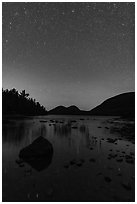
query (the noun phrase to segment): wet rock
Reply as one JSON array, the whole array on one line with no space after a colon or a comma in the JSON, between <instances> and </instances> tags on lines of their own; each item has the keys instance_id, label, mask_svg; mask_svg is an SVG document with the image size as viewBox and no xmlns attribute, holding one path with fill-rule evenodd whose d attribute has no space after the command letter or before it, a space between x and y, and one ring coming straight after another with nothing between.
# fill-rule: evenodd
<instances>
[{"instance_id":1,"label":"wet rock","mask_svg":"<svg viewBox=\"0 0 137 204\"><path fill-rule=\"evenodd\" d=\"M64 165L64 168L69 168L69 165Z\"/></svg>"},{"instance_id":2,"label":"wet rock","mask_svg":"<svg viewBox=\"0 0 137 204\"><path fill-rule=\"evenodd\" d=\"M85 161L84 159L80 159L80 160L83 164Z\"/></svg>"},{"instance_id":3,"label":"wet rock","mask_svg":"<svg viewBox=\"0 0 137 204\"><path fill-rule=\"evenodd\" d=\"M82 167L82 163L77 163L76 165L80 167L81 165Z\"/></svg>"},{"instance_id":4,"label":"wet rock","mask_svg":"<svg viewBox=\"0 0 137 204\"><path fill-rule=\"evenodd\" d=\"M100 172L95 175L99 176L103 174L102 173Z\"/></svg>"},{"instance_id":5,"label":"wet rock","mask_svg":"<svg viewBox=\"0 0 137 204\"><path fill-rule=\"evenodd\" d=\"M48 122L44 120L40 120L41 123L45 123Z\"/></svg>"},{"instance_id":6,"label":"wet rock","mask_svg":"<svg viewBox=\"0 0 137 204\"><path fill-rule=\"evenodd\" d=\"M121 158L116 159L117 162L122 162L124 160Z\"/></svg>"},{"instance_id":7,"label":"wet rock","mask_svg":"<svg viewBox=\"0 0 137 204\"><path fill-rule=\"evenodd\" d=\"M122 174L120 173L118 173L117 176L122 176Z\"/></svg>"},{"instance_id":8,"label":"wet rock","mask_svg":"<svg viewBox=\"0 0 137 204\"><path fill-rule=\"evenodd\" d=\"M105 127L105 129L110 129L107 127Z\"/></svg>"},{"instance_id":9,"label":"wet rock","mask_svg":"<svg viewBox=\"0 0 137 204\"><path fill-rule=\"evenodd\" d=\"M104 176L105 181L109 183L113 180L111 178L106 176L105 178Z\"/></svg>"},{"instance_id":10,"label":"wet rock","mask_svg":"<svg viewBox=\"0 0 137 204\"><path fill-rule=\"evenodd\" d=\"M132 156L130 155L125 155L125 158L128 159L132 159Z\"/></svg>"},{"instance_id":11,"label":"wet rock","mask_svg":"<svg viewBox=\"0 0 137 204\"><path fill-rule=\"evenodd\" d=\"M113 167L108 167L109 170L113 170Z\"/></svg>"},{"instance_id":12,"label":"wet rock","mask_svg":"<svg viewBox=\"0 0 137 204\"><path fill-rule=\"evenodd\" d=\"M122 183L122 185L126 190L130 191L131 189L131 187L130 183Z\"/></svg>"},{"instance_id":13,"label":"wet rock","mask_svg":"<svg viewBox=\"0 0 137 204\"><path fill-rule=\"evenodd\" d=\"M24 167L24 163L22 163L18 165L20 166L18 167Z\"/></svg>"},{"instance_id":14,"label":"wet rock","mask_svg":"<svg viewBox=\"0 0 137 204\"><path fill-rule=\"evenodd\" d=\"M69 122L73 123L77 121L76 120L72 120Z\"/></svg>"},{"instance_id":15,"label":"wet rock","mask_svg":"<svg viewBox=\"0 0 137 204\"><path fill-rule=\"evenodd\" d=\"M23 163L23 160L21 159L16 159L16 163L19 165Z\"/></svg>"},{"instance_id":16,"label":"wet rock","mask_svg":"<svg viewBox=\"0 0 137 204\"><path fill-rule=\"evenodd\" d=\"M134 164L134 160L132 159L126 159L126 162L132 164Z\"/></svg>"},{"instance_id":17,"label":"wet rock","mask_svg":"<svg viewBox=\"0 0 137 204\"><path fill-rule=\"evenodd\" d=\"M90 158L89 161L91 162L95 162L97 161L93 158Z\"/></svg>"},{"instance_id":18,"label":"wet rock","mask_svg":"<svg viewBox=\"0 0 137 204\"><path fill-rule=\"evenodd\" d=\"M117 140L118 139L107 138L107 142L111 143L115 143Z\"/></svg>"},{"instance_id":19,"label":"wet rock","mask_svg":"<svg viewBox=\"0 0 137 204\"><path fill-rule=\"evenodd\" d=\"M93 147L90 147L90 150L93 150Z\"/></svg>"},{"instance_id":20,"label":"wet rock","mask_svg":"<svg viewBox=\"0 0 137 204\"><path fill-rule=\"evenodd\" d=\"M46 139L40 136L29 145L21 150L19 154L19 156L22 160L30 165L35 169L38 171L40 171L48 167L51 162L53 153L53 148L51 143Z\"/></svg>"},{"instance_id":21,"label":"wet rock","mask_svg":"<svg viewBox=\"0 0 137 204\"><path fill-rule=\"evenodd\" d=\"M32 173L32 169L27 169L24 171L25 175L26 176L30 176Z\"/></svg>"},{"instance_id":22,"label":"wet rock","mask_svg":"<svg viewBox=\"0 0 137 204\"><path fill-rule=\"evenodd\" d=\"M72 126L73 129L77 129L79 127L75 126Z\"/></svg>"},{"instance_id":23,"label":"wet rock","mask_svg":"<svg viewBox=\"0 0 137 204\"><path fill-rule=\"evenodd\" d=\"M117 154L115 154L111 153L113 154L109 154L107 155L111 158L116 158L117 156Z\"/></svg>"},{"instance_id":24,"label":"wet rock","mask_svg":"<svg viewBox=\"0 0 137 204\"><path fill-rule=\"evenodd\" d=\"M71 160L70 163L70 165L73 165L77 162L75 160Z\"/></svg>"},{"instance_id":25,"label":"wet rock","mask_svg":"<svg viewBox=\"0 0 137 204\"><path fill-rule=\"evenodd\" d=\"M31 173L32 171L32 169L27 169L26 168L25 173Z\"/></svg>"}]
</instances>

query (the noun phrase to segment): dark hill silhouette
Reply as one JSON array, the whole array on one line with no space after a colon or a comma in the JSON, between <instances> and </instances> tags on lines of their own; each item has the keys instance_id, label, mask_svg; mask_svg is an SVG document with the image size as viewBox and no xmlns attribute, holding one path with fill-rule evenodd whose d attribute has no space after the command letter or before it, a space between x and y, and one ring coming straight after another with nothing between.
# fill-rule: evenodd
<instances>
[{"instance_id":1,"label":"dark hill silhouette","mask_svg":"<svg viewBox=\"0 0 137 204\"><path fill-rule=\"evenodd\" d=\"M80 115L82 111L77 107L73 105L68 107L60 106L59 106L49 111L48 114L61 115Z\"/></svg>"},{"instance_id":2,"label":"dark hill silhouette","mask_svg":"<svg viewBox=\"0 0 137 204\"><path fill-rule=\"evenodd\" d=\"M89 111L84 111L75 106L66 107L62 106L59 106L49 111L48 114L61 115L104 115L109 116L107 115L116 116L120 116L133 117L135 114L135 92L130 92L126 93L120 94L119 95L112 97L106 100L102 103L96 107Z\"/></svg>"},{"instance_id":3,"label":"dark hill silhouette","mask_svg":"<svg viewBox=\"0 0 137 204\"><path fill-rule=\"evenodd\" d=\"M90 111L90 114L93 115L111 115L116 116L114 115L125 116L129 116L127 117L134 116L135 114L135 92L127 92L129 93L124 93L110 98L106 100L102 103Z\"/></svg>"}]
</instances>

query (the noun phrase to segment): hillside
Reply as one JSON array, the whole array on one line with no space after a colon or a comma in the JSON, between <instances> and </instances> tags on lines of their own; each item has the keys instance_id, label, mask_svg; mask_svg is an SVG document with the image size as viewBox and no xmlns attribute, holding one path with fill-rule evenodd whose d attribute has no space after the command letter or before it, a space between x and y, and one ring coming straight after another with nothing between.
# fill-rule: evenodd
<instances>
[{"instance_id":1,"label":"hillside","mask_svg":"<svg viewBox=\"0 0 137 204\"><path fill-rule=\"evenodd\" d=\"M90 111L90 114L93 115L112 115L129 116L134 116L135 114L135 92L127 92L129 93L124 93L110 98L106 100L102 103Z\"/></svg>"},{"instance_id":2,"label":"hillside","mask_svg":"<svg viewBox=\"0 0 137 204\"><path fill-rule=\"evenodd\" d=\"M73 105L68 107L60 106L59 106L49 111L48 114L61 115L80 115L81 114L81 110L77 107Z\"/></svg>"},{"instance_id":3,"label":"hillside","mask_svg":"<svg viewBox=\"0 0 137 204\"><path fill-rule=\"evenodd\" d=\"M49 111L48 110L48 114L61 115L103 115L120 116L133 117L135 114L135 92L127 92L129 93L124 93L110 98L106 100L102 103L96 107L89 111L84 111L75 106L74 105L69 107L59 106Z\"/></svg>"}]
</instances>

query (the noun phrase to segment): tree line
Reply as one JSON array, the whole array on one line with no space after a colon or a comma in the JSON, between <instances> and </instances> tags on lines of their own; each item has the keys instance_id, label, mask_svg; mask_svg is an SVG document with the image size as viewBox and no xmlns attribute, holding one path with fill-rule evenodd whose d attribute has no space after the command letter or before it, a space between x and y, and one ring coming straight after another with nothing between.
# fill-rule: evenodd
<instances>
[{"instance_id":1,"label":"tree line","mask_svg":"<svg viewBox=\"0 0 137 204\"><path fill-rule=\"evenodd\" d=\"M40 105L41 104L34 99L29 97L29 94L24 90L23 90L20 92L19 92L14 88L10 90L6 89L7 90L2 89L2 111L4 115L8 114L12 115L10 114L16 115L14 114L27 115L43 115L47 114L47 112L44 106Z\"/></svg>"}]
</instances>

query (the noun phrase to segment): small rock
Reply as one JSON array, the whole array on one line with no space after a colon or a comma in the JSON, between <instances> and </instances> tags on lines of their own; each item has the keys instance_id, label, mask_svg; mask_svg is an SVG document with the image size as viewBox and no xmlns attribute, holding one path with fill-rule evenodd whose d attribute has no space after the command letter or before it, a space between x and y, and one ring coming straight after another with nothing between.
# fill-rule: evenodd
<instances>
[{"instance_id":1,"label":"small rock","mask_svg":"<svg viewBox=\"0 0 137 204\"><path fill-rule=\"evenodd\" d=\"M19 167L24 167L24 164L22 162L20 165L19 163Z\"/></svg>"},{"instance_id":2,"label":"small rock","mask_svg":"<svg viewBox=\"0 0 137 204\"><path fill-rule=\"evenodd\" d=\"M95 162L97 161L93 158L90 158L89 161L91 162Z\"/></svg>"},{"instance_id":3,"label":"small rock","mask_svg":"<svg viewBox=\"0 0 137 204\"><path fill-rule=\"evenodd\" d=\"M16 159L16 163L20 165L22 162L23 164L23 160L21 159Z\"/></svg>"},{"instance_id":4,"label":"small rock","mask_svg":"<svg viewBox=\"0 0 137 204\"><path fill-rule=\"evenodd\" d=\"M106 127L104 128L108 129L110 128Z\"/></svg>"},{"instance_id":5,"label":"small rock","mask_svg":"<svg viewBox=\"0 0 137 204\"><path fill-rule=\"evenodd\" d=\"M134 160L132 159L126 159L126 162L132 164L134 164Z\"/></svg>"},{"instance_id":6,"label":"small rock","mask_svg":"<svg viewBox=\"0 0 137 204\"><path fill-rule=\"evenodd\" d=\"M75 126L72 126L73 129L77 129L79 127Z\"/></svg>"},{"instance_id":7,"label":"small rock","mask_svg":"<svg viewBox=\"0 0 137 204\"><path fill-rule=\"evenodd\" d=\"M103 174L102 173L100 172L95 175L99 176Z\"/></svg>"},{"instance_id":8,"label":"small rock","mask_svg":"<svg viewBox=\"0 0 137 204\"><path fill-rule=\"evenodd\" d=\"M131 191L131 185L128 183L122 183L122 185L125 189L129 191L130 189Z\"/></svg>"},{"instance_id":9,"label":"small rock","mask_svg":"<svg viewBox=\"0 0 137 204\"><path fill-rule=\"evenodd\" d=\"M122 176L122 174L120 173L118 173L117 176Z\"/></svg>"},{"instance_id":10,"label":"small rock","mask_svg":"<svg viewBox=\"0 0 137 204\"><path fill-rule=\"evenodd\" d=\"M70 165L73 165L77 162L75 160L71 160L70 163Z\"/></svg>"},{"instance_id":11,"label":"small rock","mask_svg":"<svg viewBox=\"0 0 137 204\"><path fill-rule=\"evenodd\" d=\"M122 158L119 158L115 161L120 162L124 161L123 160Z\"/></svg>"},{"instance_id":12,"label":"small rock","mask_svg":"<svg viewBox=\"0 0 137 204\"><path fill-rule=\"evenodd\" d=\"M76 165L80 167L81 165L82 167L82 163L77 163Z\"/></svg>"},{"instance_id":13,"label":"small rock","mask_svg":"<svg viewBox=\"0 0 137 204\"><path fill-rule=\"evenodd\" d=\"M69 168L69 165L64 165L64 168Z\"/></svg>"},{"instance_id":14,"label":"small rock","mask_svg":"<svg viewBox=\"0 0 137 204\"><path fill-rule=\"evenodd\" d=\"M109 183L113 180L109 177L104 177L105 181Z\"/></svg>"}]
</instances>

